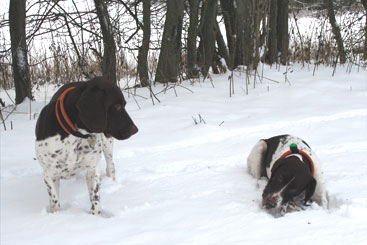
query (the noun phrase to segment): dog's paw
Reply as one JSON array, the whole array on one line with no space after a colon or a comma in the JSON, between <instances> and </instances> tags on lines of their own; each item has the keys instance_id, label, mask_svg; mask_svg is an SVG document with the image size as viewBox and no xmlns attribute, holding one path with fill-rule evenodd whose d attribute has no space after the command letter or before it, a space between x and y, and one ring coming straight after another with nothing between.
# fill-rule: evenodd
<instances>
[{"instance_id":1,"label":"dog's paw","mask_svg":"<svg viewBox=\"0 0 367 245\"><path fill-rule=\"evenodd\" d=\"M97 216L100 216L101 214L101 208L99 202L93 202L91 207L90 214Z\"/></svg>"},{"instance_id":2,"label":"dog's paw","mask_svg":"<svg viewBox=\"0 0 367 245\"><path fill-rule=\"evenodd\" d=\"M101 210L93 210L91 209L89 213L95 216L101 216L102 212L101 214Z\"/></svg>"},{"instance_id":3,"label":"dog's paw","mask_svg":"<svg viewBox=\"0 0 367 245\"><path fill-rule=\"evenodd\" d=\"M60 211L60 205L58 202L57 204L48 206L47 208L47 212L50 213L54 213Z\"/></svg>"},{"instance_id":4,"label":"dog's paw","mask_svg":"<svg viewBox=\"0 0 367 245\"><path fill-rule=\"evenodd\" d=\"M280 209L280 215L283 216L287 213L288 208L288 204L285 204L281 206Z\"/></svg>"},{"instance_id":5,"label":"dog's paw","mask_svg":"<svg viewBox=\"0 0 367 245\"><path fill-rule=\"evenodd\" d=\"M300 211L305 210L305 209L301 203L293 201L292 201L290 202L289 203L289 209L292 211Z\"/></svg>"}]
</instances>

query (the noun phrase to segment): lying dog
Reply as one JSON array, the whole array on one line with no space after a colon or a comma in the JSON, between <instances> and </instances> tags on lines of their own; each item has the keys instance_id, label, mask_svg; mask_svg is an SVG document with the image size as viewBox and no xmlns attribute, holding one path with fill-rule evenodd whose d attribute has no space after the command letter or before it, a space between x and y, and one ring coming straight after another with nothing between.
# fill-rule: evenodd
<instances>
[{"instance_id":1,"label":"lying dog","mask_svg":"<svg viewBox=\"0 0 367 245\"><path fill-rule=\"evenodd\" d=\"M284 214L290 204L300 207L296 202L302 200L305 205L309 200L314 201L322 207L326 209L328 204L327 195L324 185L320 162L316 155L305 141L297 137L290 135L280 135L265 140L261 140L254 146L247 159L247 165L250 174L257 179L265 176L269 180L262 194L262 205L267 209L280 208L281 214Z\"/></svg>"},{"instance_id":2,"label":"lying dog","mask_svg":"<svg viewBox=\"0 0 367 245\"><path fill-rule=\"evenodd\" d=\"M127 139L138 131L125 109L126 102L120 89L113 83L98 77L86 82L75 82L62 86L55 94L49 103L42 110L39 116L36 127L36 152L37 158L44 171L44 178L49 196L50 211L54 212L60 209L59 194L59 181L73 176L83 170L87 170L87 182L91 203L91 213L98 216L101 212L99 191L100 187L100 161L103 150L105 154L107 163L107 175L114 177L114 167L112 161L112 137L121 140Z\"/></svg>"}]
</instances>

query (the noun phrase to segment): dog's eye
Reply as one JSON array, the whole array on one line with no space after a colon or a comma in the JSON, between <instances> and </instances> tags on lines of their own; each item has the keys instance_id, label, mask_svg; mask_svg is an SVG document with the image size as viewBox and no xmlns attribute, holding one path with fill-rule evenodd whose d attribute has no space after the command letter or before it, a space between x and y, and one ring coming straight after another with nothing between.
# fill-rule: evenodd
<instances>
[{"instance_id":1,"label":"dog's eye","mask_svg":"<svg viewBox=\"0 0 367 245\"><path fill-rule=\"evenodd\" d=\"M122 107L120 104L116 104L115 106L114 104L114 108L119 111L121 111Z\"/></svg>"}]
</instances>

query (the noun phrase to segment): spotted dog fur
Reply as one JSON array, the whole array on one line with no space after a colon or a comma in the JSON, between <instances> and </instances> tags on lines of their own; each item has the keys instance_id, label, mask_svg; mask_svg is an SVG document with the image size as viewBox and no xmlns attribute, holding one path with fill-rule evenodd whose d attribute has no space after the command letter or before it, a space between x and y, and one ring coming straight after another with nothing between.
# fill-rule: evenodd
<instances>
[{"instance_id":1,"label":"spotted dog fur","mask_svg":"<svg viewBox=\"0 0 367 245\"><path fill-rule=\"evenodd\" d=\"M49 104L44 107L38 119L36 129L36 141L35 145L36 155L44 173L44 179L49 197L49 208L51 213L60 210L59 191L60 179L67 179L72 177L82 171L87 170L86 178L91 204L91 214L98 216L101 212L99 191L101 182L100 163L102 152L104 153L106 161L106 175L114 179L115 177L115 167L113 161L113 138L120 140L126 139L137 132L137 128L127 113L124 108L126 103L120 90L116 85L101 78L96 78L86 82L78 82L65 85L59 89L51 100ZM55 111L56 100L64 90L72 86L76 88L66 95L64 105L67 113L71 120L77 127L78 132L90 136L87 139L70 135L64 131L57 121Z\"/></svg>"},{"instance_id":2,"label":"spotted dog fur","mask_svg":"<svg viewBox=\"0 0 367 245\"><path fill-rule=\"evenodd\" d=\"M282 135L258 141L251 151L247 159L248 172L257 179L264 177L268 178L268 182L263 192L263 206L268 209L275 208L281 208L281 211L285 212L289 204L298 199L307 201L308 197L322 207L326 209L328 205L327 194L324 183L321 165L321 163L315 152L309 146L306 142L298 137L291 135ZM297 144L298 149L303 151L309 155L312 159L314 168L314 174L312 177L308 159L300 154L291 154L282 159L281 156L290 149L292 143Z\"/></svg>"},{"instance_id":3,"label":"spotted dog fur","mask_svg":"<svg viewBox=\"0 0 367 245\"><path fill-rule=\"evenodd\" d=\"M108 138L103 136L105 135L102 135L102 141L103 151L106 162L106 175L114 180L115 180L115 166L113 160L113 138Z\"/></svg>"},{"instance_id":4,"label":"spotted dog fur","mask_svg":"<svg viewBox=\"0 0 367 245\"><path fill-rule=\"evenodd\" d=\"M100 176L100 161L103 148L102 143L102 138L107 138L101 134L93 134L93 137L96 137L96 144L92 145L85 139L72 136L66 137L63 141L59 135L54 136L41 141L37 141L36 146L36 155L39 162L44 171L44 179L50 199L49 202L50 211L53 212L60 210L59 195L59 187L60 179L67 179L72 177L84 170L87 170L87 181L88 189L92 206L91 211L92 214L100 214L100 198L98 193L101 179Z\"/></svg>"}]
</instances>

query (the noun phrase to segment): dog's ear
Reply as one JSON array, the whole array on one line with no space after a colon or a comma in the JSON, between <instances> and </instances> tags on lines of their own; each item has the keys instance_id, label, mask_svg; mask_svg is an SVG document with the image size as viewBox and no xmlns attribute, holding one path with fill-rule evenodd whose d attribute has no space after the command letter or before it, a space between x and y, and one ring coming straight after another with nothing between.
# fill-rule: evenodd
<instances>
[{"instance_id":1,"label":"dog's ear","mask_svg":"<svg viewBox=\"0 0 367 245\"><path fill-rule=\"evenodd\" d=\"M105 94L103 90L97 86L87 86L85 90L82 93L76 105L79 112L79 117L83 124L92 132L96 133L100 133L104 131L107 125L107 112L104 104L105 98Z\"/></svg>"},{"instance_id":2,"label":"dog's ear","mask_svg":"<svg viewBox=\"0 0 367 245\"><path fill-rule=\"evenodd\" d=\"M311 198L315 191L316 186L317 182L314 178L315 177L311 177L311 180L307 186L306 185L305 192L305 203Z\"/></svg>"},{"instance_id":3,"label":"dog's ear","mask_svg":"<svg viewBox=\"0 0 367 245\"><path fill-rule=\"evenodd\" d=\"M274 164L271 170L272 175L285 161L285 158L281 158L277 160Z\"/></svg>"}]
</instances>

